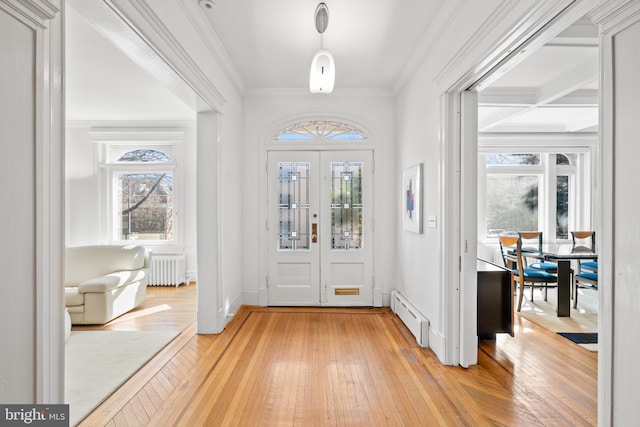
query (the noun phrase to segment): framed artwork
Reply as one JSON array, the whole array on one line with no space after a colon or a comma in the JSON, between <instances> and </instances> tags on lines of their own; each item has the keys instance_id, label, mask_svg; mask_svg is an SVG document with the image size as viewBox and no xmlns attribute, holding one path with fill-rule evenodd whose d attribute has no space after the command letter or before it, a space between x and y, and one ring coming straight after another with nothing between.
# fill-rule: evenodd
<instances>
[{"instance_id":1,"label":"framed artwork","mask_svg":"<svg viewBox=\"0 0 640 427\"><path fill-rule=\"evenodd\" d=\"M422 182L422 164L420 163L404 170L402 175L403 205L403 229L410 232L418 233L422 233L422 207L421 202Z\"/></svg>"}]
</instances>

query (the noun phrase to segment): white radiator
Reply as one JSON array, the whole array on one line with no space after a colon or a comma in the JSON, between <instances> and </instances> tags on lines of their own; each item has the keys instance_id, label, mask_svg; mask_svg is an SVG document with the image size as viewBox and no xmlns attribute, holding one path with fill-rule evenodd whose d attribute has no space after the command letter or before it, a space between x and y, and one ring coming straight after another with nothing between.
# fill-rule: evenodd
<instances>
[{"instance_id":1,"label":"white radiator","mask_svg":"<svg viewBox=\"0 0 640 427\"><path fill-rule=\"evenodd\" d=\"M398 315L398 316L412 333L421 347L428 347L429 327L429 321L423 316L397 291L393 290L391 293L391 300L390 304L392 311Z\"/></svg>"},{"instance_id":2,"label":"white radiator","mask_svg":"<svg viewBox=\"0 0 640 427\"><path fill-rule=\"evenodd\" d=\"M181 284L188 284L185 269L185 255L180 255L163 254L159 255L153 255L151 261L151 268L147 284L151 286L178 286Z\"/></svg>"}]
</instances>

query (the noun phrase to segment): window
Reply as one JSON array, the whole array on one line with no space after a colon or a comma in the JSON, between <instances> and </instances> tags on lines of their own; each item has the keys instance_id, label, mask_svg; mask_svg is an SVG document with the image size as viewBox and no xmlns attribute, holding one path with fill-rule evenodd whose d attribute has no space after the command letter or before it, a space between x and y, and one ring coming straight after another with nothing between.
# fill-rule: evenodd
<instances>
[{"instance_id":1,"label":"window","mask_svg":"<svg viewBox=\"0 0 640 427\"><path fill-rule=\"evenodd\" d=\"M116 240L154 240L165 241L173 239L174 227L174 220L173 207L174 203L173 186L173 174L172 169L147 171L142 166L146 163L170 163L171 159L166 153L151 149L137 149L125 153L117 159L117 163L132 165L139 171L116 171L114 175L115 183L115 210L121 218L115 226Z\"/></svg>"},{"instance_id":2,"label":"window","mask_svg":"<svg viewBox=\"0 0 640 427\"><path fill-rule=\"evenodd\" d=\"M311 178L310 170L311 164L307 162L279 162L278 167L278 176L279 198L278 202L279 220L279 250L310 250L310 210L311 206L310 195Z\"/></svg>"},{"instance_id":3,"label":"window","mask_svg":"<svg viewBox=\"0 0 640 427\"><path fill-rule=\"evenodd\" d=\"M178 143L181 139L174 137L181 136L183 132L174 132L179 135L164 135L160 131L149 135L145 133L130 135L117 134L125 141L102 141L100 154L104 195L100 198L105 202L103 221L108 240L114 243L140 241L147 245L180 245L180 228L177 220L181 199L178 170ZM170 140L164 142L163 137Z\"/></svg>"},{"instance_id":4,"label":"window","mask_svg":"<svg viewBox=\"0 0 640 427\"><path fill-rule=\"evenodd\" d=\"M487 229L490 235L496 235L503 231L532 230L538 230L539 224L538 204L539 176L535 175L487 174L487 181L486 211L487 219Z\"/></svg>"},{"instance_id":5,"label":"window","mask_svg":"<svg viewBox=\"0 0 640 427\"><path fill-rule=\"evenodd\" d=\"M363 250L363 220L362 177L363 162L330 162L331 199L331 250Z\"/></svg>"},{"instance_id":6,"label":"window","mask_svg":"<svg viewBox=\"0 0 640 427\"><path fill-rule=\"evenodd\" d=\"M479 156L479 225L479 240L490 240L496 238L501 232L508 231L540 230L544 232L546 241L569 239L569 230L575 228L578 221L575 212L589 209L588 198L577 198L577 189L585 186L576 184L578 165L581 153L525 153L489 152L481 150Z\"/></svg>"},{"instance_id":7,"label":"window","mask_svg":"<svg viewBox=\"0 0 640 427\"><path fill-rule=\"evenodd\" d=\"M362 140L367 138L363 132L352 126L344 123L332 121L323 121L318 120L314 121L306 121L297 123L282 130L275 135L274 139L280 141L294 140L301 141L312 141L318 138L325 138L328 140Z\"/></svg>"}]
</instances>

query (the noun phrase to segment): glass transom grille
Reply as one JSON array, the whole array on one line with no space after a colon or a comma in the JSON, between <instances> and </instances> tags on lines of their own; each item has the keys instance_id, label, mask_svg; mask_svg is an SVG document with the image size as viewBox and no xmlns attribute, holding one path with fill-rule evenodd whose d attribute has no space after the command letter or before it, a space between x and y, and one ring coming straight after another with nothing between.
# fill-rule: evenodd
<instances>
[{"instance_id":1,"label":"glass transom grille","mask_svg":"<svg viewBox=\"0 0 640 427\"><path fill-rule=\"evenodd\" d=\"M329 140L362 140L367 138L362 131L350 125L341 122L331 121L304 121L285 128L277 133L274 137L275 140L283 141L288 140L304 140L311 141L319 137L323 137Z\"/></svg>"}]
</instances>

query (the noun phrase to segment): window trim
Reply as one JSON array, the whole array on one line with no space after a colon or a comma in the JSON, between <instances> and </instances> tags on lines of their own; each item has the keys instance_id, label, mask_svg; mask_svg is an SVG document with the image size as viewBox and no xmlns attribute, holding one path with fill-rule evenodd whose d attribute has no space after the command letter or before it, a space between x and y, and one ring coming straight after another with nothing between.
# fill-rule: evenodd
<instances>
[{"instance_id":1,"label":"window trim","mask_svg":"<svg viewBox=\"0 0 640 427\"><path fill-rule=\"evenodd\" d=\"M184 132L179 130L133 130L125 129L105 130L90 131L90 140L97 144L97 162L99 178L98 188L100 219L100 230L101 240L110 244L120 245L135 242L151 247L182 247L184 238L184 225L181 213L184 206L184 185L182 168ZM116 224L119 218L116 207L116 187L117 173L121 172L128 173L160 172L167 171L173 173L173 194L174 198L173 213L174 229L173 240L122 240L117 237L118 228ZM117 159L126 152L141 148L161 151L167 154L172 160L171 162L118 162Z\"/></svg>"},{"instance_id":2,"label":"window trim","mask_svg":"<svg viewBox=\"0 0 640 427\"><path fill-rule=\"evenodd\" d=\"M562 242L570 240L556 238L556 176L569 176L570 203L569 208L569 229L589 227L593 208L591 204L593 184L587 181L593 174L592 154L596 147L597 138L592 135L568 136L551 134L547 135L515 135L511 134L497 135L480 135L478 147L478 243L495 243L496 239L487 236L486 215L486 178L488 174L535 175L542 174L542 179L539 184L539 190L544 191L544 198L539 197L539 229L544 232L546 242ZM484 155L492 153L541 153L541 165L500 165L486 166ZM570 166L555 164L555 157L550 161L551 155L557 153L568 155L569 159L575 163ZM577 155L572 159L572 154ZM576 205L580 202L581 206Z\"/></svg>"}]
</instances>

